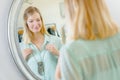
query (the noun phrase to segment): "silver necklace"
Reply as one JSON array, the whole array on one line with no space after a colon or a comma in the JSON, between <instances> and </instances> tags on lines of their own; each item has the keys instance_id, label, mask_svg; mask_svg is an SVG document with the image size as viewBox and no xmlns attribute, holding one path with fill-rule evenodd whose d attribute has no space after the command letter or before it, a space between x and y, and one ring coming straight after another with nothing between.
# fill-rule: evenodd
<instances>
[{"instance_id":1,"label":"silver necklace","mask_svg":"<svg viewBox=\"0 0 120 80\"><path fill-rule=\"evenodd\" d=\"M45 74L44 67L44 62L45 52L43 55L43 59L42 56L39 54L38 54L40 59L42 60L40 61L36 59L34 53L33 56L34 58L37 63L38 67L38 72L40 75L44 75ZM44 50L45 48L45 47L49 42L48 40L43 47ZM42 52L42 51L41 50L41 52Z\"/></svg>"}]
</instances>

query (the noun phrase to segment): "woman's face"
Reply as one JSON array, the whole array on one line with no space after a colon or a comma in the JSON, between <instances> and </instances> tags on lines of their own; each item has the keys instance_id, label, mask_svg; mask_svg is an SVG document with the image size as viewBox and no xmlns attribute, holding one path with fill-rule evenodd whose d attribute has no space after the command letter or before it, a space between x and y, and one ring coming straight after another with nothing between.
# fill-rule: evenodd
<instances>
[{"instance_id":1,"label":"woman's face","mask_svg":"<svg viewBox=\"0 0 120 80\"><path fill-rule=\"evenodd\" d=\"M31 32L36 33L40 32L40 31L42 27L41 25L42 25L41 19L39 13L35 12L33 15L29 15L27 20L27 24L29 29Z\"/></svg>"}]
</instances>

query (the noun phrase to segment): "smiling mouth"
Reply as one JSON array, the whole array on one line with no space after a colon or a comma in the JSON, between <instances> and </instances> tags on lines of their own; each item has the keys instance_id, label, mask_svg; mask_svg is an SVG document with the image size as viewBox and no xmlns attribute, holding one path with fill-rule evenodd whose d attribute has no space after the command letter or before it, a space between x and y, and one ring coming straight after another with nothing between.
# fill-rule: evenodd
<instances>
[{"instance_id":1,"label":"smiling mouth","mask_svg":"<svg viewBox=\"0 0 120 80\"><path fill-rule=\"evenodd\" d=\"M36 27L36 28L33 29L40 29Z\"/></svg>"},{"instance_id":2,"label":"smiling mouth","mask_svg":"<svg viewBox=\"0 0 120 80\"><path fill-rule=\"evenodd\" d=\"M39 29L39 27L37 26L35 26L34 29Z\"/></svg>"}]
</instances>

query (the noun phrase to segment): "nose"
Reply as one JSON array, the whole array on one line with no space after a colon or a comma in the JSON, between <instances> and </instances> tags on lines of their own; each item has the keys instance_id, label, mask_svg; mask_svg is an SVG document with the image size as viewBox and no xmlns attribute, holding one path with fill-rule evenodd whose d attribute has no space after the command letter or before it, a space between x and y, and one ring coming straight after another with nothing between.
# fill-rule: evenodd
<instances>
[{"instance_id":1,"label":"nose","mask_svg":"<svg viewBox=\"0 0 120 80\"><path fill-rule=\"evenodd\" d=\"M34 26L38 25L38 22L36 21L34 21L33 25L34 23Z\"/></svg>"}]
</instances>

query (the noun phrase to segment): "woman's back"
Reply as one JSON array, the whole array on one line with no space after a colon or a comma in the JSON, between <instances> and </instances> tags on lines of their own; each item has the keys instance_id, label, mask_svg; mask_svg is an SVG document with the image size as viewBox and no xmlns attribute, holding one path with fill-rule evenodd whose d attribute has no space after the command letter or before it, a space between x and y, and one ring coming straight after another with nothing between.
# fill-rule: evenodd
<instances>
[{"instance_id":1,"label":"woman's back","mask_svg":"<svg viewBox=\"0 0 120 80\"><path fill-rule=\"evenodd\" d=\"M60 59L62 80L119 80L120 78L120 44L119 46L120 40L120 34L118 34L112 37L108 38L107 38L103 40L80 40L74 41L65 45L61 50L61 55Z\"/></svg>"}]
</instances>

